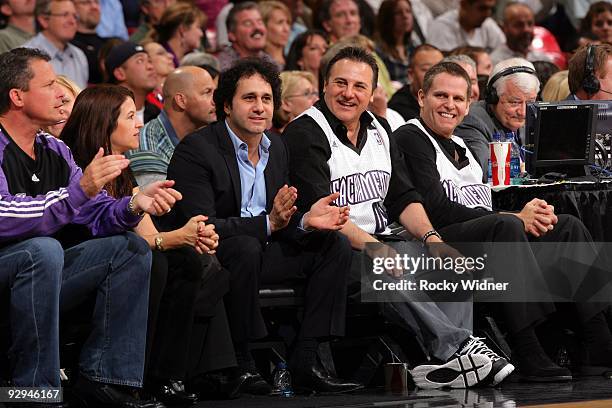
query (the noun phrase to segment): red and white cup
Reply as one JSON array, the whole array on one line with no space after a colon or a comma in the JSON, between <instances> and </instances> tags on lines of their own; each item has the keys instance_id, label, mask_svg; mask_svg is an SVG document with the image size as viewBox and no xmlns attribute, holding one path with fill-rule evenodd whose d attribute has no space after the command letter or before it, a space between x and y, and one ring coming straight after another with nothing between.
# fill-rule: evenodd
<instances>
[{"instance_id":1,"label":"red and white cup","mask_svg":"<svg viewBox=\"0 0 612 408\"><path fill-rule=\"evenodd\" d=\"M511 185L510 174L511 142L489 142L490 152L492 175L492 186L502 186Z\"/></svg>"}]
</instances>

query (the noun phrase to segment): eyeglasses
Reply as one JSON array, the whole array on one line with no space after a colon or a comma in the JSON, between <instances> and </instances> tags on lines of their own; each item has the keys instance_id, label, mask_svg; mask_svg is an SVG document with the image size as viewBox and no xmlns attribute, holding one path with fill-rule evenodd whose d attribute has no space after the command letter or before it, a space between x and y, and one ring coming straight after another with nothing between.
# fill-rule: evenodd
<instances>
[{"instance_id":1,"label":"eyeglasses","mask_svg":"<svg viewBox=\"0 0 612 408\"><path fill-rule=\"evenodd\" d=\"M287 95L286 98L300 97L309 98L319 97L319 92L317 91L305 91L304 93L300 94Z\"/></svg>"},{"instance_id":2,"label":"eyeglasses","mask_svg":"<svg viewBox=\"0 0 612 408\"><path fill-rule=\"evenodd\" d=\"M63 12L65 13L46 13L45 15L49 16L50 17L58 17L63 19L67 19L71 17L78 21L79 19L78 15L75 13L67 12Z\"/></svg>"}]
</instances>

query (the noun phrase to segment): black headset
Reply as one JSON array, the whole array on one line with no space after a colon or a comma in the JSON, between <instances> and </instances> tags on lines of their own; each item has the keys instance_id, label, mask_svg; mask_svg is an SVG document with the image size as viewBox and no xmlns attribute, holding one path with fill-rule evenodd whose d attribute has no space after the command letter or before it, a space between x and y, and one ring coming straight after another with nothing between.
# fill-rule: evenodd
<instances>
[{"instance_id":1,"label":"black headset","mask_svg":"<svg viewBox=\"0 0 612 408\"><path fill-rule=\"evenodd\" d=\"M585 60L585 64L584 77L581 85L582 89L586 92L589 97L599 92L600 88L600 83L595 74L594 68L595 56L595 46L589 44L587 51Z\"/></svg>"},{"instance_id":2,"label":"black headset","mask_svg":"<svg viewBox=\"0 0 612 408\"><path fill-rule=\"evenodd\" d=\"M492 105L496 105L499 101L499 97L495 88L493 84L501 78L507 76L517 73L527 73L532 75L537 76L536 71L530 67L522 66L514 66L505 69L499 72L492 77L488 82L485 92L485 98L486 103Z\"/></svg>"}]
</instances>

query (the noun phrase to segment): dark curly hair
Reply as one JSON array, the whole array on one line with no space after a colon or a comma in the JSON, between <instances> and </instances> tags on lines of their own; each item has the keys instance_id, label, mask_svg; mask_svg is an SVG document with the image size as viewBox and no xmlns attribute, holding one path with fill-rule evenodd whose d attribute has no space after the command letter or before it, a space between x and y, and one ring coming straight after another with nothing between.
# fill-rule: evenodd
<instances>
[{"instance_id":1,"label":"dark curly hair","mask_svg":"<svg viewBox=\"0 0 612 408\"><path fill-rule=\"evenodd\" d=\"M231 107L233 98L235 94L239 81L244 78L249 78L255 75L260 75L264 80L270 84L272 91L274 108L275 112L280 106L281 100L281 81L277 67L272 63L254 58L241 59L233 66L220 74L217 88L214 93L213 99L216 106L217 119L220 121L225 119L227 115L224 110L226 104Z\"/></svg>"}]
</instances>

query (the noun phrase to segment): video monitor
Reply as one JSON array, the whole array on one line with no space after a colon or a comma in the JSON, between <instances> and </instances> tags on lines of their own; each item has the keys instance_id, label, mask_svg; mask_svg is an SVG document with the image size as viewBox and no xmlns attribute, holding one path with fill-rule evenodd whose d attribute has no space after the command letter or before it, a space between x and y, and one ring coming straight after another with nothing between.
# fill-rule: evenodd
<instances>
[{"instance_id":1,"label":"video monitor","mask_svg":"<svg viewBox=\"0 0 612 408\"><path fill-rule=\"evenodd\" d=\"M594 148L597 123L597 115L599 108L596 103L586 101L565 101L554 103L538 102L527 105L526 132L525 145L528 151L525 157L527 172L533 177L539 177L548 172L556 172L566 174L570 177L584 176L590 174L589 170L594 161Z\"/></svg>"}]
</instances>

